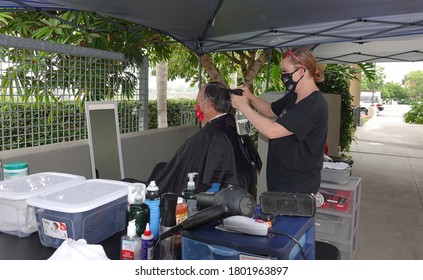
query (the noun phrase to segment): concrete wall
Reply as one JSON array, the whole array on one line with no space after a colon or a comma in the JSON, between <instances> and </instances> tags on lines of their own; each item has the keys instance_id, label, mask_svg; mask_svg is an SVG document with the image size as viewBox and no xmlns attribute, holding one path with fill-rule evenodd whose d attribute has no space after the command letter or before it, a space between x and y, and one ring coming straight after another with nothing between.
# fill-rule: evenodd
<instances>
[{"instance_id":1,"label":"concrete wall","mask_svg":"<svg viewBox=\"0 0 423 280\"><path fill-rule=\"evenodd\" d=\"M199 130L198 126L189 125L150 130L122 135L121 140L125 177L130 178L147 179L155 165L161 161L168 161L184 141L194 134ZM61 172L84 176L87 178L92 178L90 157L88 140L79 140L81 141L67 142L43 146L0 152L0 157L4 163L15 161L24 161L29 163L29 174L41 172Z\"/></svg>"}]
</instances>

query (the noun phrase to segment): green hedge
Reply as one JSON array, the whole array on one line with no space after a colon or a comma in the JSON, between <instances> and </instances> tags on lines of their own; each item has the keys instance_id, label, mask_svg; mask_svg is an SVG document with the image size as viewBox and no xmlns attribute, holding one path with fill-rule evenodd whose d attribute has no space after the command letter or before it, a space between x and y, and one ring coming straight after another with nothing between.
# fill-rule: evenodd
<instances>
[{"instance_id":1,"label":"green hedge","mask_svg":"<svg viewBox=\"0 0 423 280\"><path fill-rule=\"evenodd\" d=\"M14 103L3 103L0 109L0 115L1 149L6 150L15 149L83 139L87 137L85 118L85 108L79 103L68 101L53 103L45 103L41 104L37 103L20 104ZM139 102L134 101L118 102L118 112L122 133L138 131L139 123L138 115L132 113L138 109ZM183 99L176 100L168 100L167 108L168 110L168 126L176 126L181 124L181 111L185 111L189 113L191 120L187 123L193 123L194 110L195 100ZM157 101L149 100L148 125L149 129L157 128Z\"/></svg>"},{"instance_id":2,"label":"green hedge","mask_svg":"<svg viewBox=\"0 0 423 280\"><path fill-rule=\"evenodd\" d=\"M182 109L192 113L191 117L194 116L194 107L196 103L196 100L186 99L170 99L167 103L167 109L168 127L177 126L181 124L181 119ZM158 127L157 118L157 100L150 100L149 102L148 125L149 129L154 129ZM191 118L189 124L196 120L194 120Z\"/></svg>"}]
</instances>

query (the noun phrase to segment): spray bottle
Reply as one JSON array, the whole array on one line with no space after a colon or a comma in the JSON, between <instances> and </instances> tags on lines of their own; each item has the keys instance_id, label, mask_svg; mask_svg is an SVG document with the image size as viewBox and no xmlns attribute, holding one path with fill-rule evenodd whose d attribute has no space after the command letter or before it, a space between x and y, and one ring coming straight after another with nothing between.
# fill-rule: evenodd
<instances>
[{"instance_id":1,"label":"spray bottle","mask_svg":"<svg viewBox=\"0 0 423 280\"><path fill-rule=\"evenodd\" d=\"M251 131L251 125L249 121L245 116L240 110L236 110L235 116L236 126L237 131L238 135L249 135Z\"/></svg>"},{"instance_id":2,"label":"spray bottle","mask_svg":"<svg viewBox=\"0 0 423 280\"><path fill-rule=\"evenodd\" d=\"M154 256L153 257L154 241L154 237L151 232L149 224L147 222L145 230L141 237L141 260L152 260Z\"/></svg>"},{"instance_id":3,"label":"spray bottle","mask_svg":"<svg viewBox=\"0 0 423 280\"><path fill-rule=\"evenodd\" d=\"M160 198L159 189L155 182L156 181L151 181L149 185L146 190L146 203L149 207L150 211L150 218L149 222L152 233L153 233L154 239L157 239L159 235L160 221Z\"/></svg>"},{"instance_id":4,"label":"spray bottle","mask_svg":"<svg viewBox=\"0 0 423 280\"><path fill-rule=\"evenodd\" d=\"M131 192L136 195L133 196L132 203L129 205L128 220L132 220L135 219L136 231L137 236L141 237L145 229L146 225L150 219L150 211L149 207L145 202L145 190L146 188L144 184L136 183L134 187Z\"/></svg>"},{"instance_id":5,"label":"spray bottle","mask_svg":"<svg viewBox=\"0 0 423 280\"><path fill-rule=\"evenodd\" d=\"M199 173L193 172L192 173L188 173L187 177L188 175L189 180L187 184L187 188L183 190L182 195L182 196L187 203L188 205L188 216L191 216L198 212L197 208L196 195L198 192L195 185L194 178Z\"/></svg>"},{"instance_id":6,"label":"spray bottle","mask_svg":"<svg viewBox=\"0 0 423 280\"><path fill-rule=\"evenodd\" d=\"M128 225L127 228L127 234L122 237L121 240L121 259L124 260L139 260L140 258L140 245L141 247L140 239L137 235L136 237L136 231L135 220L131 220Z\"/></svg>"}]
</instances>

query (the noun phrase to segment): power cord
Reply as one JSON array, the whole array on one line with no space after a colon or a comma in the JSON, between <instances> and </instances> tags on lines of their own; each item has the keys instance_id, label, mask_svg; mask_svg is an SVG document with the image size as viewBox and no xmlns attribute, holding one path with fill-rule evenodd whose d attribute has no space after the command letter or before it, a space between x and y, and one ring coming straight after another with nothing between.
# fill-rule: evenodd
<instances>
[{"instance_id":1,"label":"power cord","mask_svg":"<svg viewBox=\"0 0 423 280\"><path fill-rule=\"evenodd\" d=\"M304 249L300 243L296 238L289 234L285 233L283 233L275 231L269 229L269 234L271 234L283 236L288 237L296 243L296 244L299 248L301 252L303 259L306 260L307 258Z\"/></svg>"},{"instance_id":2,"label":"power cord","mask_svg":"<svg viewBox=\"0 0 423 280\"><path fill-rule=\"evenodd\" d=\"M160 247L160 241L163 240L159 237L158 239L154 241L153 249L152 254L153 258L151 259L155 260L159 260L158 249L159 245Z\"/></svg>"}]
</instances>

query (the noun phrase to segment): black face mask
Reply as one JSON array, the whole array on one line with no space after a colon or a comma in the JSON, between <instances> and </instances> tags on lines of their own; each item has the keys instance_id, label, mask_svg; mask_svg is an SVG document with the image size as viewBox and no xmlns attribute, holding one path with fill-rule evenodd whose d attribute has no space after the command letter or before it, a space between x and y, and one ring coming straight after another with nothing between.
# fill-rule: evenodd
<instances>
[{"instance_id":1,"label":"black face mask","mask_svg":"<svg viewBox=\"0 0 423 280\"><path fill-rule=\"evenodd\" d=\"M297 68L296 70L290 73L285 73L281 75L281 79L283 83L288 91L292 91L294 92L298 83L299 83L304 76L304 74L297 82L293 81L293 77L292 79L293 74L299 70L301 68Z\"/></svg>"}]
</instances>

